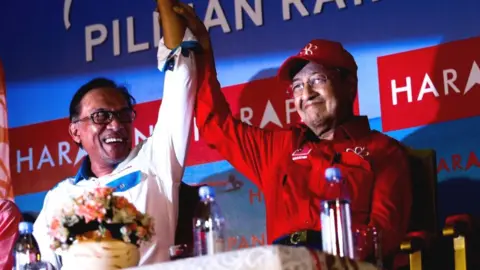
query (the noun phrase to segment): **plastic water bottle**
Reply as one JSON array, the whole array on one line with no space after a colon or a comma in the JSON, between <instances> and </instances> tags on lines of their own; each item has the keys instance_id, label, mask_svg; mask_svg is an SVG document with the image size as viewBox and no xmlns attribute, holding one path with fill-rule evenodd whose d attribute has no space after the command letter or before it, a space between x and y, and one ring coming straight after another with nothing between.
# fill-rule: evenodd
<instances>
[{"instance_id":1,"label":"plastic water bottle","mask_svg":"<svg viewBox=\"0 0 480 270\"><path fill-rule=\"evenodd\" d=\"M330 254L341 257L346 257L351 259L355 259L351 220L350 197L342 177L341 172L338 168L328 168L325 172L325 178L327 182L327 186L325 192L325 198L321 203L321 210L322 242L323 251Z\"/></svg>"},{"instance_id":2,"label":"plastic water bottle","mask_svg":"<svg viewBox=\"0 0 480 270\"><path fill-rule=\"evenodd\" d=\"M14 249L15 266L14 267L15 270L21 270L26 269L27 265L36 263L41 260L39 249L38 245L32 233L33 231L33 224L29 222L20 222L18 227L19 231L19 237L16 242Z\"/></svg>"},{"instance_id":3,"label":"plastic water bottle","mask_svg":"<svg viewBox=\"0 0 480 270\"><path fill-rule=\"evenodd\" d=\"M199 190L200 203L197 206L193 220L194 250L194 256L199 256L216 254L224 251L225 241L225 220L215 199L215 194L213 188L206 186L202 186Z\"/></svg>"},{"instance_id":4,"label":"plastic water bottle","mask_svg":"<svg viewBox=\"0 0 480 270\"><path fill-rule=\"evenodd\" d=\"M33 235L33 224L29 222L20 222L19 225L19 238L18 238L14 248L14 256L15 262L13 270L51 270L55 269L50 263L41 261L41 256L38 245Z\"/></svg>"}]
</instances>

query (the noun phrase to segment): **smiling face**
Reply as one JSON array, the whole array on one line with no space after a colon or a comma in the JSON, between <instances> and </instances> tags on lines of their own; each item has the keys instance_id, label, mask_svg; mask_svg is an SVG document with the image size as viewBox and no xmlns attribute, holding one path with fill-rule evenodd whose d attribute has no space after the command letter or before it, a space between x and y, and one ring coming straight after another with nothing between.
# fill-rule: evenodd
<instances>
[{"instance_id":1,"label":"smiling face","mask_svg":"<svg viewBox=\"0 0 480 270\"><path fill-rule=\"evenodd\" d=\"M77 121L73 121L70 125L70 133L74 141L82 145L89 156L91 164L100 167L112 167L124 160L130 152L132 143L132 122L135 115L133 111L128 107L128 103L123 94L117 90L112 88L97 88L90 91L82 98L79 108L79 114Z\"/></svg>"},{"instance_id":2,"label":"smiling face","mask_svg":"<svg viewBox=\"0 0 480 270\"><path fill-rule=\"evenodd\" d=\"M326 68L323 66L313 62L309 62L293 77L291 86L293 93L295 106L302 120L315 134L320 135L328 131L333 129L338 125L342 123L352 115L352 111L354 94L353 88L347 82L340 79L340 71Z\"/></svg>"}]
</instances>

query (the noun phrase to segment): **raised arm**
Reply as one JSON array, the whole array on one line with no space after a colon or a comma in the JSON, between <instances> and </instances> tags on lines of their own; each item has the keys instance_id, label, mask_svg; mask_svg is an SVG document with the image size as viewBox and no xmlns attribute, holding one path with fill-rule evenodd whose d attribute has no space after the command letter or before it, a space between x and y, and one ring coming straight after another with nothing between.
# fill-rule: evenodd
<instances>
[{"instance_id":1,"label":"raised arm","mask_svg":"<svg viewBox=\"0 0 480 270\"><path fill-rule=\"evenodd\" d=\"M169 167L174 175L164 175L167 179L170 178L176 182L180 181L184 165L186 152L193 116L194 101L196 90L196 68L194 54L190 51L196 44L194 37L188 32L182 18L177 15L173 10L173 6L177 3L177 0L157 0L157 8L160 14L160 22L164 36L160 42L157 54L158 68L165 73L163 95L162 102L157 121L152 137L154 142L153 153L159 158L152 161L156 162L160 173L169 170L165 167Z\"/></svg>"},{"instance_id":2,"label":"raised arm","mask_svg":"<svg viewBox=\"0 0 480 270\"><path fill-rule=\"evenodd\" d=\"M164 45L169 49L173 49L180 45L182 42L186 28L186 26L182 18L173 11L173 7L178 4L178 0L157 0L157 9L159 13L159 22L163 31Z\"/></svg>"},{"instance_id":3,"label":"raised arm","mask_svg":"<svg viewBox=\"0 0 480 270\"><path fill-rule=\"evenodd\" d=\"M195 34L203 51L197 55L198 83L199 87L197 95L195 112L196 122L202 139L206 141L211 147L217 149L223 157L248 178L261 188L267 183L261 176L264 169L271 165L275 152L286 147L291 147L291 131L269 131L250 126L233 117L218 82L210 40L206 28L195 14L192 8L184 4L180 4L175 10L186 19L187 27Z\"/></svg>"},{"instance_id":4,"label":"raised arm","mask_svg":"<svg viewBox=\"0 0 480 270\"><path fill-rule=\"evenodd\" d=\"M163 32L168 34L160 41L157 56L159 69L165 73L163 95L157 121L151 136L141 148L143 155L148 162L151 172L156 175L156 180L161 193L165 195L168 201L166 212L170 225L170 235L172 244L174 239L178 209L178 190L184 173L185 161L193 118L193 114L196 91L196 68L194 54L189 50L196 44L191 34L185 32L185 27L181 27L181 18L175 18L176 14L171 10L173 0L157 0L157 7L161 15L161 21Z\"/></svg>"}]
</instances>

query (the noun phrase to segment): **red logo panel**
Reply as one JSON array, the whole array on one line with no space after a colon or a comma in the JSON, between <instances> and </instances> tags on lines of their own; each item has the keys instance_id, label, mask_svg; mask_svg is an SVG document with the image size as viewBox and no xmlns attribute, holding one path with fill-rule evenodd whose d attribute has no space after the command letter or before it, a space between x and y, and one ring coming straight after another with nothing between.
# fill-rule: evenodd
<instances>
[{"instance_id":1,"label":"red logo panel","mask_svg":"<svg viewBox=\"0 0 480 270\"><path fill-rule=\"evenodd\" d=\"M389 131L469 117L480 115L480 107L477 103L480 99L480 71L479 67L480 61L480 37L451 42L439 45L378 58L379 81L382 121L383 131Z\"/></svg>"}]
</instances>

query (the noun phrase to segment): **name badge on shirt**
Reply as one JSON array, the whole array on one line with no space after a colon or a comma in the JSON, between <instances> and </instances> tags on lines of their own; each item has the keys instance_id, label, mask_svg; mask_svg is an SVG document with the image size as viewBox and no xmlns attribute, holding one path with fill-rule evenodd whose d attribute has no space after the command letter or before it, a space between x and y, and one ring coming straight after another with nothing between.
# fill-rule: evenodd
<instances>
[{"instance_id":1,"label":"name badge on shirt","mask_svg":"<svg viewBox=\"0 0 480 270\"><path fill-rule=\"evenodd\" d=\"M118 178L106 184L106 186L111 187L115 189L115 192L123 192L128 190L134 187L140 183L142 179L142 175L141 171L134 171Z\"/></svg>"}]
</instances>

